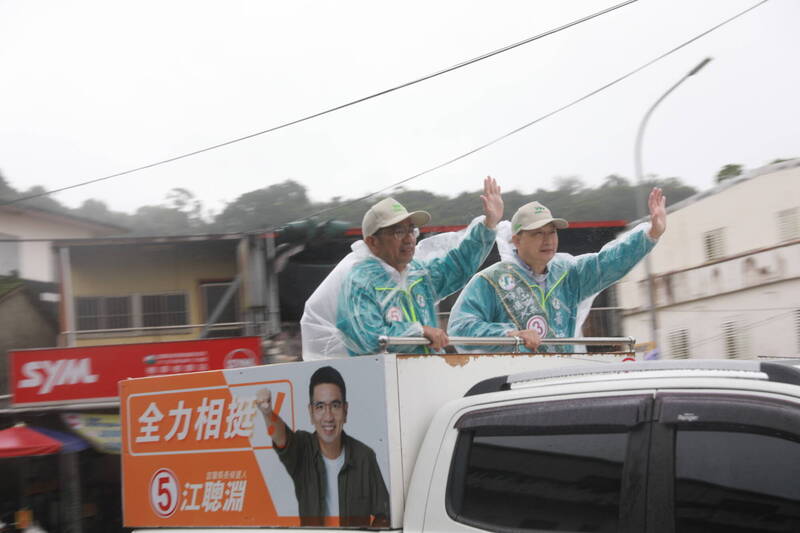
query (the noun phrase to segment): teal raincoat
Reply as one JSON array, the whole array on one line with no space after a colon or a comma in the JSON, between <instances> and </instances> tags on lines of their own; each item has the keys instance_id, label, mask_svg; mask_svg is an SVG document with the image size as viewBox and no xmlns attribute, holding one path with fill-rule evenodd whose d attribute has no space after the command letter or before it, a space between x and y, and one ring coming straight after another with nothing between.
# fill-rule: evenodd
<instances>
[{"instance_id":1,"label":"teal raincoat","mask_svg":"<svg viewBox=\"0 0 800 533\"><path fill-rule=\"evenodd\" d=\"M645 222L619 238L606 244L599 252L574 256L564 253L557 253L547 266L544 290L534 280L532 271L514 253L514 261L502 261L476 274L462 291L450 315L447 335L477 337L506 336L507 332L514 330L536 329L542 338L574 337L580 334L576 332L578 307L583 300L592 297L624 276L654 247L655 242L648 237L649 225ZM462 352L513 351L509 346L456 347ZM556 351L553 345L540 347L539 351ZM571 346L561 346L557 351L571 351Z\"/></svg>"},{"instance_id":2,"label":"teal raincoat","mask_svg":"<svg viewBox=\"0 0 800 533\"><path fill-rule=\"evenodd\" d=\"M473 225L458 245L443 255L426 261L412 260L401 274L375 256L371 255L354 266L345 279L340 291L337 305L336 326L343 333L347 350L350 355L361 355L377 353L379 349L378 336L422 336L422 326L440 327L437 315L437 303L447 296L462 288L484 261L495 242L495 231L488 229L482 222ZM428 347L390 346L389 351L407 353L430 353Z\"/></svg>"}]
</instances>

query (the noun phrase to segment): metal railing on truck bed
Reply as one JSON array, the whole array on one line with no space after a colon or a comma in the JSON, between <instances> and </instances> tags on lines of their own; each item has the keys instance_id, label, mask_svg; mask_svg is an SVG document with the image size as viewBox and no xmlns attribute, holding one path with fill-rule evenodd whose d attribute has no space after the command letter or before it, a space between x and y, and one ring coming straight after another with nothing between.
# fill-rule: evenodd
<instances>
[{"instance_id":1,"label":"metal railing on truck bed","mask_svg":"<svg viewBox=\"0 0 800 533\"><path fill-rule=\"evenodd\" d=\"M541 345L561 345L608 346L617 345L626 349L622 351L632 351L636 341L633 337L584 337L580 338L546 338L541 341ZM449 336L450 345L477 346L509 346L512 353L519 353L524 344L522 338L518 337L459 337ZM424 337L401 337L379 336L379 345L382 353L387 353L389 345L402 346L413 346L430 345L430 340Z\"/></svg>"}]
</instances>

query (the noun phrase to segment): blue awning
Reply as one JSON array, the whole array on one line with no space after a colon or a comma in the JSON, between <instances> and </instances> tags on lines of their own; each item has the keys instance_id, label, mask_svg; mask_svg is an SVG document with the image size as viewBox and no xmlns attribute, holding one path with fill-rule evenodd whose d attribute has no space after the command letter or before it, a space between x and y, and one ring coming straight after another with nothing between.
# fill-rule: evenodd
<instances>
[{"instance_id":1,"label":"blue awning","mask_svg":"<svg viewBox=\"0 0 800 533\"><path fill-rule=\"evenodd\" d=\"M86 449L89 447L89 443L84 439L76 435L55 430L36 426L27 426L34 430L59 441L63 444L60 453L78 452Z\"/></svg>"}]
</instances>

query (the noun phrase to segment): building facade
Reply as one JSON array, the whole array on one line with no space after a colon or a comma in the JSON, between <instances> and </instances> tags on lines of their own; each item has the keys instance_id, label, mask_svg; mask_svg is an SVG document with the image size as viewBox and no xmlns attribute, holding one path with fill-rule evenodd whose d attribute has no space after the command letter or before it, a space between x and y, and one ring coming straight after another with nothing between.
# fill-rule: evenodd
<instances>
[{"instance_id":1,"label":"building facade","mask_svg":"<svg viewBox=\"0 0 800 533\"><path fill-rule=\"evenodd\" d=\"M715 187L668 208L668 229L650 256L650 270L653 277L655 313L650 313L646 266L642 262L618 284L618 294L624 310L623 327L626 335L636 337L645 352L657 345L662 358L743 358L797 356L800 352L800 158L760 168L721 183Z\"/></svg>"},{"instance_id":2,"label":"building facade","mask_svg":"<svg viewBox=\"0 0 800 533\"><path fill-rule=\"evenodd\" d=\"M102 223L85 218L35 207L16 205L0 205L0 275L15 275L20 278L37 281L56 282L56 266L50 249L52 240L90 238L127 233L127 229L109 224Z\"/></svg>"},{"instance_id":3,"label":"building facade","mask_svg":"<svg viewBox=\"0 0 800 533\"><path fill-rule=\"evenodd\" d=\"M54 284L31 282L0 275L0 397L9 394L7 352L12 349L50 347L55 344L57 337L57 316L55 304L41 300L40 295L55 292Z\"/></svg>"},{"instance_id":4,"label":"building facade","mask_svg":"<svg viewBox=\"0 0 800 533\"><path fill-rule=\"evenodd\" d=\"M275 326L269 331L263 329L270 318L265 309L277 310L268 303L270 290L266 285L264 240L241 234L131 238L89 239L58 241L54 246L61 282L60 346L81 346L188 340L203 338L274 334Z\"/></svg>"}]
</instances>

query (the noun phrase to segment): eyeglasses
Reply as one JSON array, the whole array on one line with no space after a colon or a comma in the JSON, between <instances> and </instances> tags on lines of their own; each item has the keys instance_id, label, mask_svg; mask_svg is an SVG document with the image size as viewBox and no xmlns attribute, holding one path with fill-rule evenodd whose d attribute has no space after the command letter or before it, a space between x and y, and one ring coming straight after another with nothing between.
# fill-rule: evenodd
<instances>
[{"instance_id":1,"label":"eyeglasses","mask_svg":"<svg viewBox=\"0 0 800 533\"><path fill-rule=\"evenodd\" d=\"M315 413L321 414L325 412L328 407L333 412L341 412L345 403L340 400L334 400L330 402L321 402L323 401L313 402L311 405Z\"/></svg>"},{"instance_id":2,"label":"eyeglasses","mask_svg":"<svg viewBox=\"0 0 800 533\"><path fill-rule=\"evenodd\" d=\"M534 239L543 239L553 237L557 237L558 233L556 229L552 228L553 229L544 229L528 230L524 230L519 232L520 235L526 235Z\"/></svg>"},{"instance_id":3,"label":"eyeglasses","mask_svg":"<svg viewBox=\"0 0 800 533\"><path fill-rule=\"evenodd\" d=\"M415 239L419 237L420 231L416 226L411 225L407 226L395 226L381 229L385 234L392 235L396 240L401 240L407 235L412 235Z\"/></svg>"}]
</instances>

